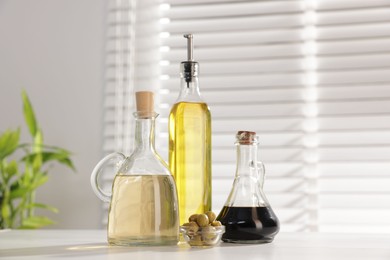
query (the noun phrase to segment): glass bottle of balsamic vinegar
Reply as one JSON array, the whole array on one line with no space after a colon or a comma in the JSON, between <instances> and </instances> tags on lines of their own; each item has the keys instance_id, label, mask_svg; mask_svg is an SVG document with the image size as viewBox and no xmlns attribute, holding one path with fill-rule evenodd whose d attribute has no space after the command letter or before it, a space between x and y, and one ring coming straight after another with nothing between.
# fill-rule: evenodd
<instances>
[{"instance_id":1,"label":"glass bottle of balsamic vinegar","mask_svg":"<svg viewBox=\"0 0 390 260\"><path fill-rule=\"evenodd\" d=\"M193 60L193 36L190 34L184 36L187 40L187 48L188 60L181 62L181 88L179 96L176 102L171 109L169 119L169 163L170 169L175 179L178 194L179 206L180 224L187 222L189 215L196 213L203 213L211 210L211 118L210 111L207 104L203 100L200 95L198 79L199 64Z\"/></svg>"},{"instance_id":2,"label":"glass bottle of balsamic vinegar","mask_svg":"<svg viewBox=\"0 0 390 260\"><path fill-rule=\"evenodd\" d=\"M265 243L272 242L279 229L279 221L272 209L263 192L264 176L264 165L257 161L258 139L255 132L245 131L239 131L236 136L237 156L237 163L236 174L231 192L223 208L217 218L225 226L226 230L222 237L223 242L240 243Z\"/></svg>"}]
</instances>

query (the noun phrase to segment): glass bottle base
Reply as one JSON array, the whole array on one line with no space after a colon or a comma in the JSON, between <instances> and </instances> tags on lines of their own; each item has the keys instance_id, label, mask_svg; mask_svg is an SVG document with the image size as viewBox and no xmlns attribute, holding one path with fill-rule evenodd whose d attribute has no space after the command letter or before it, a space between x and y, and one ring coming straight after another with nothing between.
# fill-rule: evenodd
<instances>
[{"instance_id":1,"label":"glass bottle base","mask_svg":"<svg viewBox=\"0 0 390 260\"><path fill-rule=\"evenodd\" d=\"M135 238L108 238L108 241L109 245L114 246L164 246L168 246L177 245L178 243L178 238L174 237L175 238L168 238L142 237L139 237Z\"/></svg>"},{"instance_id":2,"label":"glass bottle base","mask_svg":"<svg viewBox=\"0 0 390 260\"><path fill-rule=\"evenodd\" d=\"M235 243L254 244L268 243L272 242L279 229L279 222L276 216L270 207L229 207L225 206L217 218L226 228L225 234L223 234L222 239L225 242Z\"/></svg>"},{"instance_id":3,"label":"glass bottle base","mask_svg":"<svg viewBox=\"0 0 390 260\"><path fill-rule=\"evenodd\" d=\"M273 240L273 238L268 238L270 239L253 240L244 240L228 239L222 239L223 242L230 243L247 244L260 244L271 243Z\"/></svg>"}]
</instances>

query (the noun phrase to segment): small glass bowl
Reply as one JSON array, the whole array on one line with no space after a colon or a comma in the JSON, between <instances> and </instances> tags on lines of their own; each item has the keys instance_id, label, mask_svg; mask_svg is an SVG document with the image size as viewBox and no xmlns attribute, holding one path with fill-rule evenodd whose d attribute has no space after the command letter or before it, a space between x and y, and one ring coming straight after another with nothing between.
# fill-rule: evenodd
<instances>
[{"instance_id":1,"label":"small glass bowl","mask_svg":"<svg viewBox=\"0 0 390 260\"><path fill-rule=\"evenodd\" d=\"M221 241L222 235L225 231L225 226L209 226L201 228L201 227L196 231L195 231L188 226L180 226L180 231L182 234L185 240L190 246L195 247L211 247L217 245Z\"/></svg>"}]
</instances>

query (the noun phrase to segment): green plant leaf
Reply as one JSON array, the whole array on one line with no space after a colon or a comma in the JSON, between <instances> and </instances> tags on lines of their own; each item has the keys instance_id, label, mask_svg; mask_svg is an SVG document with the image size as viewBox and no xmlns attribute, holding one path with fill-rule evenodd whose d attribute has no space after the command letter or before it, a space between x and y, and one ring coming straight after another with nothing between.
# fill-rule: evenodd
<instances>
[{"instance_id":1,"label":"green plant leaf","mask_svg":"<svg viewBox=\"0 0 390 260\"><path fill-rule=\"evenodd\" d=\"M72 162L69 157L70 153L67 151L62 149L57 151L51 152L42 152L41 154L33 153L29 154L22 158L23 161L30 161L32 164L37 156L42 156L42 162L43 164L51 161L56 161L65 165L75 171L75 168Z\"/></svg>"},{"instance_id":2,"label":"green plant leaf","mask_svg":"<svg viewBox=\"0 0 390 260\"><path fill-rule=\"evenodd\" d=\"M43 135L41 130L39 128L36 132L35 136L34 137L34 142L33 151L36 153L40 153L42 152L43 142Z\"/></svg>"},{"instance_id":3,"label":"green plant leaf","mask_svg":"<svg viewBox=\"0 0 390 260\"><path fill-rule=\"evenodd\" d=\"M21 181L23 186L28 186L32 181L34 173L33 170L32 166L32 162L26 161L25 162L25 167L23 175L22 173Z\"/></svg>"},{"instance_id":4,"label":"green plant leaf","mask_svg":"<svg viewBox=\"0 0 390 260\"><path fill-rule=\"evenodd\" d=\"M42 156L42 154L40 153L36 153L32 162L33 172L39 172L42 166L43 161Z\"/></svg>"},{"instance_id":5,"label":"green plant leaf","mask_svg":"<svg viewBox=\"0 0 390 260\"><path fill-rule=\"evenodd\" d=\"M4 159L6 157L11 154L18 148L20 135L20 129L19 129L15 131L8 130L3 133L0 137L0 160Z\"/></svg>"},{"instance_id":6,"label":"green plant leaf","mask_svg":"<svg viewBox=\"0 0 390 260\"><path fill-rule=\"evenodd\" d=\"M77 171L76 170L75 166L74 166L72 161L68 158L63 159L59 160L59 162L67 166L73 170L73 171Z\"/></svg>"},{"instance_id":7,"label":"green plant leaf","mask_svg":"<svg viewBox=\"0 0 390 260\"><path fill-rule=\"evenodd\" d=\"M23 110L25 121L29 129L30 133L32 137L35 137L37 132L38 127L34 111L29 99L25 91L23 89L22 94L23 106Z\"/></svg>"},{"instance_id":8,"label":"green plant leaf","mask_svg":"<svg viewBox=\"0 0 390 260\"><path fill-rule=\"evenodd\" d=\"M32 190L31 187L21 187L19 184L12 189L11 190L10 195L10 199L12 200L18 198L22 198L24 197Z\"/></svg>"},{"instance_id":9,"label":"green plant leaf","mask_svg":"<svg viewBox=\"0 0 390 260\"><path fill-rule=\"evenodd\" d=\"M22 180L15 182L11 185L10 197L11 199L24 198L29 195L29 194L40 186L47 182L49 177L48 178L47 174L38 172L31 176L27 174L23 174Z\"/></svg>"},{"instance_id":10,"label":"green plant leaf","mask_svg":"<svg viewBox=\"0 0 390 260\"><path fill-rule=\"evenodd\" d=\"M18 169L18 163L14 160L12 160L7 166L5 170L10 176L11 176L17 173Z\"/></svg>"},{"instance_id":11,"label":"green plant leaf","mask_svg":"<svg viewBox=\"0 0 390 260\"><path fill-rule=\"evenodd\" d=\"M48 210L55 213L58 213L58 209L54 207L44 204L38 203L34 203L29 205L25 208L40 208Z\"/></svg>"},{"instance_id":12,"label":"green plant leaf","mask_svg":"<svg viewBox=\"0 0 390 260\"><path fill-rule=\"evenodd\" d=\"M43 227L49 225L54 224L55 222L48 218L43 216L34 216L24 219L19 228L20 229L34 229Z\"/></svg>"},{"instance_id":13,"label":"green plant leaf","mask_svg":"<svg viewBox=\"0 0 390 260\"><path fill-rule=\"evenodd\" d=\"M3 203L1 207L1 212L2 218L8 222L9 217L10 219L11 213L11 209L9 204L7 203Z\"/></svg>"},{"instance_id":14,"label":"green plant leaf","mask_svg":"<svg viewBox=\"0 0 390 260\"><path fill-rule=\"evenodd\" d=\"M34 190L48 181L49 177L49 176L43 173L37 173L36 175L35 173L34 180L32 185L32 189Z\"/></svg>"},{"instance_id":15,"label":"green plant leaf","mask_svg":"<svg viewBox=\"0 0 390 260\"><path fill-rule=\"evenodd\" d=\"M14 175L18 173L18 163L14 160L7 164L5 165L4 170L4 181L7 183Z\"/></svg>"}]
</instances>

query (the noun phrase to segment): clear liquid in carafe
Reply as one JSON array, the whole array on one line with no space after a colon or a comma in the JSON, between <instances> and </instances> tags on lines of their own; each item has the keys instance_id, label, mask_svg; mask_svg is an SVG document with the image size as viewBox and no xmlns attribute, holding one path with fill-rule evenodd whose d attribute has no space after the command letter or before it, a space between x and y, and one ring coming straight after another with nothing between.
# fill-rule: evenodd
<instances>
[{"instance_id":1,"label":"clear liquid in carafe","mask_svg":"<svg viewBox=\"0 0 390 260\"><path fill-rule=\"evenodd\" d=\"M122 175L118 174L113 183L113 188L112 199L109 212L108 237L109 243L113 245L162 245L177 244L178 238L178 230L179 222L177 213L176 196L173 177L168 175Z\"/></svg>"}]
</instances>

